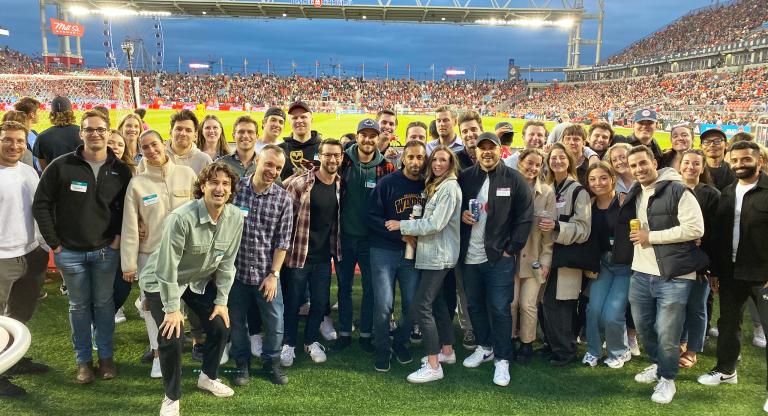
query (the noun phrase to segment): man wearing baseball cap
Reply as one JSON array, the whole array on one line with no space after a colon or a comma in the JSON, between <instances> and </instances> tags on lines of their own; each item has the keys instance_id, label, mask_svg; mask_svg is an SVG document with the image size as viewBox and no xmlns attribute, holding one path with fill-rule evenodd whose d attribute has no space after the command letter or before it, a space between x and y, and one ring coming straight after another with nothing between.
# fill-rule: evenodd
<instances>
[{"instance_id":1,"label":"man wearing baseball cap","mask_svg":"<svg viewBox=\"0 0 768 416\"><path fill-rule=\"evenodd\" d=\"M322 137L317 131L311 130L312 118L312 112L308 104L302 101L296 101L289 106L288 112L289 122L291 126L292 132L291 136L284 137L283 142L277 145L283 149L286 154L286 163L281 173L281 181L296 173L301 173L315 165L319 165L319 157L318 155L319 147Z\"/></svg>"},{"instance_id":2,"label":"man wearing baseball cap","mask_svg":"<svg viewBox=\"0 0 768 416\"><path fill-rule=\"evenodd\" d=\"M380 130L379 124L374 119L366 118L358 123L356 143L347 149L339 170L345 188L342 196L340 217L344 219L341 223L341 260L336 265L338 284L340 335L334 347L335 350L342 350L351 344L351 337L353 314L352 289L356 263L359 266L363 291L359 323L361 348L368 352L374 352L374 347L371 340L373 325L373 291L371 281L370 250L368 220L368 200L379 180L386 175L395 171L395 166L383 156L377 147Z\"/></svg>"},{"instance_id":3,"label":"man wearing baseball cap","mask_svg":"<svg viewBox=\"0 0 768 416\"><path fill-rule=\"evenodd\" d=\"M705 155L706 159L706 170L712 179L716 188L721 191L727 186L733 183L736 179L735 173L724 159L727 147L727 140L726 135L722 130L715 128L711 128L702 132L700 136L701 144L701 148Z\"/></svg>"},{"instance_id":4,"label":"man wearing baseball cap","mask_svg":"<svg viewBox=\"0 0 768 416\"><path fill-rule=\"evenodd\" d=\"M633 132L630 136L615 136L612 145L616 143L627 143L633 146L644 145L651 150L658 165L661 166L662 151L657 141L653 136L655 134L657 123L657 115L656 111L647 108L638 110L634 115Z\"/></svg>"},{"instance_id":5,"label":"man wearing baseball cap","mask_svg":"<svg viewBox=\"0 0 768 416\"><path fill-rule=\"evenodd\" d=\"M499 140L501 145L501 156L502 160L508 158L512 153L510 149L514 136L514 132L513 127L511 123L506 121L501 121L495 125L494 129Z\"/></svg>"},{"instance_id":6,"label":"man wearing baseball cap","mask_svg":"<svg viewBox=\"0 0 768 416\"><path fill-rule=\"evenodd\" d=\"M509 363L513 356L511 303L513 299L514 279L517 257L527 241L532 222L533 202L530 189L522 175L500 162L501 144L495 133L485 132L478 137L476 152L478 163L462 172L458 181L462 191L462 218L459 262L468 304L468 308L477 346L474 353L464 360L463 365L470 368L478 367L484 362L495 360L494 383L504 387L510 382ZM477 217L468 209L471 198L477 200L481 208Z\"/></svg>"},{"instance_id":7,"label":"man wearing baseball cap","mask_svg":"<svg viewBox=\"0 0 768 416\"><path fill-rule=\"evenodd\" d=\"M286 114L280 107L270 107L265 113L262 122L263 137L256 142L255 147L255 151L257 155L260 152L262 148L268 144L277 144L277 139L279 138L283 131L286 119Z\"/></svg>"},{"instance_id":8,"label":"man wearing baseball cap","mask_svg":"<svg viewBox=\"0 0 768 416\"><path fill-rule=\"evenodd\" d=\"M38 158L41 169L44 169L54 159L66 153L74 152L77 147L83 144L79 132L79 126L77 126L72 105L68 98L61 96L56 96L51 103L51 109L49 117L52 126L41 133L40 134L34 144L33 151L33 155Z\"/></svg>"}]
</instances>

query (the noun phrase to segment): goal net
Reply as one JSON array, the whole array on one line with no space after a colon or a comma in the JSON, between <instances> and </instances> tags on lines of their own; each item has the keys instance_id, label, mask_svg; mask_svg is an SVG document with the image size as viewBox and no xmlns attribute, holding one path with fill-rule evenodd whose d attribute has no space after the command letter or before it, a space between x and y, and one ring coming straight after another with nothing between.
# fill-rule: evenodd
<instances>
[{"instance_id":1,"label":"goal net","mask_svg":"<svg viewBox=\"0 0 768 416\"><path fill-rule=\"evenodd\" d=\"M61 75L39 74L0 74L0 107L7 108L22 97L29 96L47 104L58 95L65 96L72 102L76 109L87 109L97 105L105 106L111 109L122 110L133 109L130 78L117 74L65 74ZM136 99L140 104L139 91L139 78L135 76Z\"/></svg>"}]
</instances>

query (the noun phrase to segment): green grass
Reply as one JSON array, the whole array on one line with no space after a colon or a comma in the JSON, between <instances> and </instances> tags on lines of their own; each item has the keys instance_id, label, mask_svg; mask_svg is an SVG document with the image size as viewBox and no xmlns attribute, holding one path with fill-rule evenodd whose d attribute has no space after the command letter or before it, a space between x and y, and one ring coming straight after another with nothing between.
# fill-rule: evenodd
<instances>
[{"instance_id":1,"label":"green grass","mask_svg":"<svg viewBox=\"0 0 768 416\"><path fill-rule=\"evenodd\" d=\"M324 137L340 138L344 133L355 132L358 122L367 117L375 117L375 115L342 115L338 121L335 114L315 113L313 117L312 129L316 130L322 133ZM145 120L150 126L165 135L170 131L169 119L174 110L148 110ZM232 141L232 126L236 118L244 114L249 114L245 112L213 111L205 112L200 111L196 112L200 119L207 114L215 114L222 120L228 139ZM413 121L419 120L428 124L434 117L430 115L415 116L401 115L397 117L399 122L396 134L399 138L404 139L406 126ZM525 120L512 119L515 135L513 147L523 147L522 136L522 130ZM483 126L485 131L493 131L495 124L501 121L511 121L507 118L491 117L483 117ZM47 113L41 112L40 117L40 122L32 127L39 132L50 126ZM656 137L662 148L670 147L669 132L657 132ZM111 113L113 127L116 127L120 119L127 111L113 111ZM631 129L616 127L617 134L626 135L631 134ZM260 129L263 113L253 113L249 115L259 122ZM291 127L286 123L284 136L288 135ZM547 121L548 130L552 128L556 123Z\"/></svg>"},{"instance_id":2,"label":"green grass","mask_svg":"<svg viewBox=\"0 0 768 416\"><path fill-rule=\"evenodd\" d=\"M256 373L247 387L237 388L234 398L220 399L195 388L197 364L184 354L182 412L186 415L305 414L340 415L354 414L435 415L449 414L562 415L736 415L759 414L765 398L765 352L750 345L751 330L746 330L743 360L739 367L739 384L711 388L700 385L694 379L714 365L714 342L710 341L695 369L681 370L677 383L677 396L670 405L657 405L651 402L652 385L641 385L634 382L633 375L648 365L646 358L635 358L622 369L613 370L603 366L588 368L575 364L563 369L552 368L538 357L527 367L512 364L510 371L513 382L505 389L492 384L493 366L487 363L475 369L466 369L459 363L469 354L457 343L458 364L444 366L445 376L443 380L425 385L410 385L404 378L417 367L416 361L407 365L393 364L390 373L379 373L373 370L373 357L361 351L356 344L341 354L329 354L327 363L313 364L302 352L287 373L291 382L278 388ZM156 415L163 395L162 382L148 378L149 366L137 362L147 343L143 320L139 319L132 304L136 291L126 304L127 322L117 326L115 340L119 377L111 381L97 381L87 387L74 384L74 355L71 347L66 298L58 293L58 282L44 287L50 297L40 302L36 313L29 325L34 337L29 355L52 366L52 371L45 375L14 377L14 381L28 390L29 394L22 399L0 399L0 415ZM416 346L411 348L415 358L422 356L422 348ZM354 288L357 296L360 292L359 285ZM462 339L457 326L457 340ZM233 368L232 361L223 368Z\"/></svg>"}]
</instances>

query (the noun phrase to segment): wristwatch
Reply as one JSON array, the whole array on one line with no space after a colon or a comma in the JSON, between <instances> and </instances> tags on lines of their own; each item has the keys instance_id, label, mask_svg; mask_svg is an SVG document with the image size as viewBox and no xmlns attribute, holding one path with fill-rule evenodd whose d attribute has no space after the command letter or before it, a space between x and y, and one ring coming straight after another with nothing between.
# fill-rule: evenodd
<instances>
[{"instance_id":1,"label":"wristwatch","mask_svg":"<svg viewBox=\"0 0 768 416\"><path fill-rule=\"evenodd\" d=\"M270 274L274 275L277 280L281 279L280 278L280 273L281 272L277 271L272 270L271 272L270 270Z\"/></svg>"}]
</instances>

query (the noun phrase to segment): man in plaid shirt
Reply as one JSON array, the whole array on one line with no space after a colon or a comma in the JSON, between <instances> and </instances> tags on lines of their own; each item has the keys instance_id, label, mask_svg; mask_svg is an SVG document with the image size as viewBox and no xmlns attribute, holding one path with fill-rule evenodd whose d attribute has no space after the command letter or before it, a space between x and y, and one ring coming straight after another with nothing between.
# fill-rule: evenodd
<instances>
[{"instance_id":1,"label":"man in plaid shirt","mask_svg":"<svg viewBox=\"0 0 768 416\"><path fill-rule=\"evenodd\" d=\"M341 143L334 139L327 139L321 142L319 149L320 165L301 175L288 177L284 183L293 203L296 227L286 265L285 289L286 293L285 318L285 342L281 356L281 365L290 366L293 362L297 340L299 308L303 302L308 284L310 293L310 308L304 335L304 349L314 362L324 362L326 358L325 349L317 340L320 326L329 303L331 274L330 262L332 257L340 259L341 249L339 235L339 206L341 190L341 179L337 173L343 157L343 149Z\"/></svg>"},{"instance_id":2,"label":"man in plaid shirt","mask_svg":"<svg viewBox=\"0 0 768 416\"><path fill-rule=\"evenodd\" d=\"M237 369L234 384L240 386L248 384L251 356L247 325L248 308L255 304L259 309L265 331L262 355L263 368L274 384L287 384L287 378L278 366L283 336L283 299L279 279L282 265L289 247L293 222L293 212L291 199L286 191L273 183L279 177L285 162L284 152L278 146L269 144L265 146L257 157L255 173L242 179L234 204L239 207L245 219L240 248L235 261L236 275L229 298L229 307L232 326L231 341L231 357L235 359Z\"/></svg>"}]
</instances>

